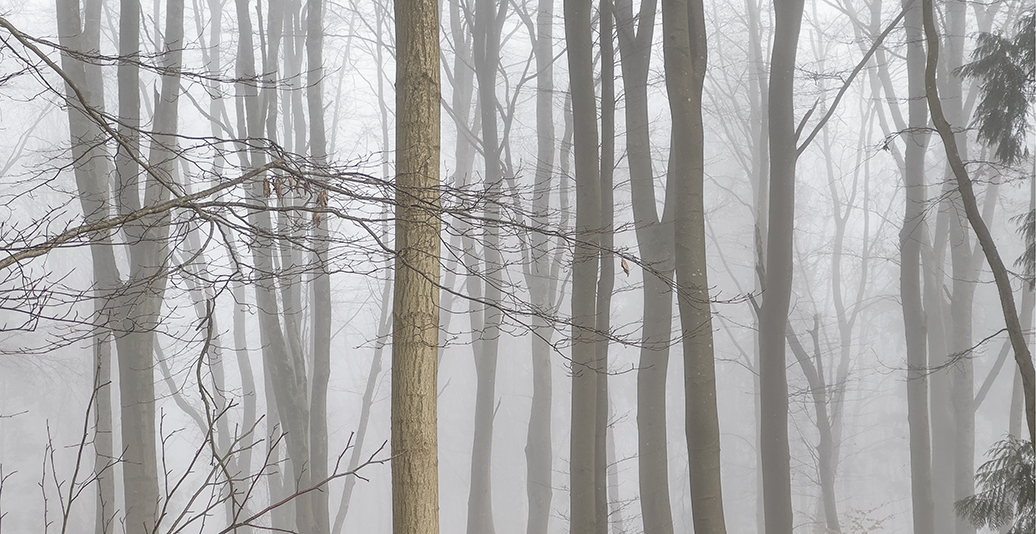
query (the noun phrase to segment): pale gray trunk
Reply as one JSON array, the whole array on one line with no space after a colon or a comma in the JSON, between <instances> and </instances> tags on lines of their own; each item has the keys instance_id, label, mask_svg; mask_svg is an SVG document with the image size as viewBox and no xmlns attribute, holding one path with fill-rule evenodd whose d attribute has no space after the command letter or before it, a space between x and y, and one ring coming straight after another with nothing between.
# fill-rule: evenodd
<instances>
[{"instance_id":1,"label":"pale gray trunk","mask_svg":"<svg viewBox=\"0 0 1036 534\"><path fill-rule=\"evenodd\" d=\"M310 397L310 434L311 454L310 463L314 485L328 477L327 393L330 375L331 325L332 312L330 275L328 266L329 228L329 216L315 213L313 220L315 227L312 231L316 272L311 284L313 356L312 377ZM308 69L306 91L309 115L310 137L310 153L316 165L324 164L327 158L327 147L323 103L323 0L307 0L307 20L306 43ZM309 495L317 534L330 532L328 494L326 485ZM319 210L327 206L327 191L317 193L316 206Z\"/></svg>"},{"instance_id":2,"label":"pale gray trunk","mask_svg":"<svg viewBox=\"0 0 1036 534\"><path fill-rule=\"evenodd\" d=\"M615 110L616 106L615 87L614 21L612 0L601 0L599 12L601 59L601 88L600 211L600 269L596 292L596 331L602 334L596 340L596 363L598 370L596 391L595 488L596 530L598 534L607 534L609 530L609 508L607 441L609 425L608 358L611 311L611 298L615 283L614 232L614 216L613 183L615 151Z\"/></svg>"},{"instance_id":3,"label":"pale gray trunk","mask_svg":"<svg viewBox=\"0 0 1036 534\"><path fill-rule=\"evenodd\" d=\"M472 313L481 313L481 328L473 329L479 341L473 345L476 374L476 390L471 475L468 501L467 530L469 534L493 534L495 530L493 518L491 465L492 461L496 374L502 316L499 306L503 282L503 266L500 247L499 223L490 222L483 227L483 268L478 270L480 280L469 279L469 285L484 283L484 305L472 309ZM500 28L507 4L493 0L477 0L474 9L475 21L473 32L473 58L478 87L478 96L482 130L482 144L485 167L484 184L484 215L488 221L500 220L502 197L501 146L499 140L497 117L496 74L500 60Z\"/></svg>"},{"instance_id":4,"label":"pale gray trunk","mask_svg":"<svg viewBox=\"0 0 1036 534\"><path fill-rule=\"evenodd\" d=\"M704 8L701 0L662 0L666 84L672 119L672 130L668 179L673 182L675 209L674 225L675 263L684 361L685 419L693 525L697 534L722 534L726 532L721 485L720 440L710 299L706 262L704 193L704 134L702 112L702 97L707 61L707 44Z\"/></svg>"},{"instance_id":5,"label":"pale gray trunk","mask_svg":"<svg viewBox=\"0 0 1036 534\"><path fill-rule=\"evenodd\" d=\"M598 368L595 351L596 285L598 274L601 188L599 169L597 115L592 58L593 39L591 29L592 3L588 0L566 0L564 7L565 29L573 109L576 197L576 242L573 260L572 289L572 394L570 464L570 533L575 534L596 534L595 485L596 387Z\"/></svg>"},{"instance_id":6,"label":"pale gray trunk","mask_svg":"<svg viewBox=\"0 0 1036 534\"><path fill-rule=\"evenodd\" d=\"M926 350L926 336L930 326L939 326L937 317L935 323L925 321L925 308L932 310L931 306L922 305L920 261L922 249L926 240L925 223L926 190L924 175L924 156L929 136L924 128L927 124L927 113L921 97L923 90L923 49L921 45L921 7L911 0L903 0L907 11L904 23L907 37L908 101L910 135L906 136L905 165L903 171L906 199L904 222L900 234L901 265L900 284L900 297L902 301L907 351L907 390L913 527L915 534L935 534L935 525L932 480L932 453L929 426L928 401L928 358ZM932 292L925 274L925 294L928 298Z\"/></svg>"},{"instance_id":7,"label":"pale gray trunk","mask_svg":"<svg viewBox=\"0 0 1036 534\"><path fill-rule=\"evenodd\" d=\"M556 290L556 277L551 276L552 264L545 233L533 232L530 239L530 255L532 259L528 277L529 290L533 305L539 312L532 319L534 333L531 337L533 389L528 432L525 450L527 465L527 492L529 504L526 534L546 534L551 513L552 483L551 409L552 405L552 371L551 360L553 331L547 316L552 313ZM546 228L549 223L550 196L554 170L555 133L553 119L553 0L539 0L536 22L536 36L534 46L537 71L536 116L537 148L537 163L534 187L532 223L535 228Z\"/></svg>"},{"instance_id":8,"label":"pale gray trunk","mask_svg":"<svg viewBox=\"0 0 1036 534\"><path fill-rule=\"evenodd\" d=\"M751 95L750 108L752 140L752 164L751 181L754 205L753 246L755 271L753 295L761 295L765 281L766 250L764 238L767 234L769 188L769 167L768 70L762 42L763 29L759 16L763 1L746 0L750 56L752 64L752 74L749 78ZM754 405L756 450L755 454L756 474L756 520L757 532L761 534L765 531L761 450L761 396L756 394ZM759 372L760 337L755 335L755 354L753 380L755 393L760 391ZM760 315L758 305L753 301L755 332L759 331Z\"/></svg>"},{"instance_id":9,"label":"pale gray trunk","mask_svg":"<svg viewBox=\"0 0 1036 534\"><path fill-rule=\"evenodd\" d=\"M90 248L94 283L93 382L95 418L94 439L94 475L97 480L95 530L97 534L112 531L116 512L112 409L111 367L113 326L112 295L121 282L113 252L110 235L103 235L93 241ZM111 169L104 149L96 145L102 135L99 126L86 116L71 87L66 87L65 96L74 104L67 107L74 171L85 222L95 222L112 215L108 181ZM101 4L99 0L87 0L84 14L85 29L80 21L78 1L57 0L57 13L60 44L68 49L91 53L99 50L99 17ZM104 95L100 69L97 65L85 64L64 53L61 58L62 67L87 100L87 104L99 112L104 111Z\"/></svg>"},{"instance_id":10,"label":"pale gray trunk","mask_svg":"<svg viewBox=\"0 0 1036 534\"><path fill-rule=\"evenodd\" d=\"M644 315L637 383L637 408L640 506L644 532L648 534L671 534L673 529L669 487L666 418L666 384L673 316L671 281L674 273L670 194L666 196L662 217L657 212L649 130L647 83L657 6L657 2L650 0L642 2L635 22L631 1L621 0L616 4L616 12L623 85L625 96L626 144L631 184L633 212L640 256L644 266L642 273L644 287L642 297Z\"/></svg>"},{"instance_id":11,"label":"pale gray trunk","mask_svg":"<svg viewBox=\"0 0 1036 534\"><path fill-rule=\"evenodd\" d=\"M793 88L796 54L803 10L803 0L789 0L775 3L776 22L769 81L768 115L770 162L769 207L766 246L766 270L760 324L760 391L761 411L760 440L763 482L765 526L768 534L791 534L793 525L790 479L790 455L788 439L788 399L784 334L786 329L791 293L796 151L794 129Z\"/></svg>"},{"instance_id":12,"label":"pale gray trunk","mask_svg":"<svg viewBox=\"0 0 1036 534\"><path fill-rule=\"evenodd\" d=\"M834 447L827 385L822 364L822 356L819 339L819 317L815 316L811 334L813 355L809 355L789 323L786 333L787 341L807 380L814 407L819 438L816 448L822 498L821 500L827 532L836 533L841 531L838 519L834 487L835 478Z\"/></svg>"}]
</instances>

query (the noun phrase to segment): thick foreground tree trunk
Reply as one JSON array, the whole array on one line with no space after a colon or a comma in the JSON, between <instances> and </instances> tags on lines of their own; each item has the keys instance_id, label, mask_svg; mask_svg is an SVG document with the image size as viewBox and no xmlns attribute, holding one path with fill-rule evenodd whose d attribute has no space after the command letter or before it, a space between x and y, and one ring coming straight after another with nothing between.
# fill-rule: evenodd
<instances>
[{"instance_id":1,"label":"thick foreground tree trunk","mask_svg":"<svg viewBox=\"0 0 1036 534\"><path fill-rule=\"evenodd\" d=\"M439 192L440 120L440 88L438 3L434 0L400 0L395 3L396 41L396 246L395 282L393 304L392 391L392 455L393 533L398 534L434 534L438 532L437 391L439 308L440 245Z\"/></svg>"}]
</instances>

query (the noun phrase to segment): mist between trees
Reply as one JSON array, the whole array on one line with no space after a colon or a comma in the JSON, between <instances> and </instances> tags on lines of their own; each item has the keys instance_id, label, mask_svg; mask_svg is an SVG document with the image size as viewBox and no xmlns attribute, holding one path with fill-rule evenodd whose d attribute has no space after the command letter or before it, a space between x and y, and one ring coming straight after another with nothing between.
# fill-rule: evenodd
<instances>
[{"instance_id":1,"label":"mist between trees","mask_svg":"<svg viewBox=\"0 0 1036 534\"><path fill-rule=\"evenodd\" d=\"M1024 533L1032 527L1033 333L1036 194L1030 136L1034 85L1033 6L1023 2L856 1L546 0L201 1L59 0L0 7L0 532L606 533L841 532L975 533L981 528Z\"/></svg>"}]
</instances>

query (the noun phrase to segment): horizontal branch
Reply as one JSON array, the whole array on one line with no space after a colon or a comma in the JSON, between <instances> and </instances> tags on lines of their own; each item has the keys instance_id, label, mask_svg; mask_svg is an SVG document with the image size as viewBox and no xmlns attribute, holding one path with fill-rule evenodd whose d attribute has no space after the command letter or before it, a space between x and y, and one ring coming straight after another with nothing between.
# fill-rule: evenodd
<instances>
[{"instance_id":1,"label":"horizontal branch","mask_svg":"<svg viewBox=\"0 0 1036 534\"><path fill-rule=\"evenodd\" d=\"M200 192L175 198L169 201L135 211L123 216L106 218L96 222L81 225L67 230L43 242L21 250L8 256L0 261L0 270L4 269L28 259L41 256L60 246L85 235L106 231L149 216L166 212L176 208L190 208L195 201L210 196L238 185L273 168L282 168L283 159L278 159L232 180L222 183Z\"/></svg>"}]
</instances>

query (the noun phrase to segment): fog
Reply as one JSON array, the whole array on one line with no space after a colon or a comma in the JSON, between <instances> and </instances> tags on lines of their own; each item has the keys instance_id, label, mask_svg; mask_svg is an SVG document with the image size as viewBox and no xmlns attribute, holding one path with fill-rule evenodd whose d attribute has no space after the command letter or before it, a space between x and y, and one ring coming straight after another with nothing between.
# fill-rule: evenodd
<instances>
[{"instance_id":1,"label":"fog","mask_svg":"<svg viewBox=\"0 0 1036 534\"><path fill-rule=\"evenodd\" d=\"M205 1L57 0L57 4L0 2L0 532L230 532L707 533L1023 532L1033 526L1032 482L1035 211L1031 2L802 1L590 0ZM998 523L973 512L976 495L996 494L1004 513ZM1002 457L1016 478L982 477Z\"/></svg>"}]
</instances>

